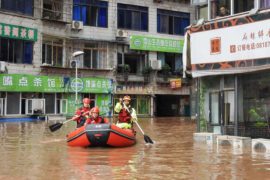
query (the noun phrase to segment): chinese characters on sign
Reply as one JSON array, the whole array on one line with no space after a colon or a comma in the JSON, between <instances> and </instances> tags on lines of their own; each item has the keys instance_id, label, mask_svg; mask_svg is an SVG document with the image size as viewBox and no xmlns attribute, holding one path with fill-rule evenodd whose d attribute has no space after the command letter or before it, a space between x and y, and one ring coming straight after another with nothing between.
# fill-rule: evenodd
<instances>
[{"instance_id":1,"label":"chinese characters on sign","mask_svg":"<svg viewBox=\"0 0 270 180\"><path fill-rule=\"evenodd\" d=\"M251 51L256 49L265 48L269 48L270 46L270 28L268 29L261 29L255 32L253 31L249 33L245 32L241 37L242 37L242 43L240 44L234 44L230 45L230 53L234 53L244 51Z\"/></svg>"},{"instance_id":2,"label":"chinese characters on sign","mask_svg":"<svg viewBox=\"0 0 270 180\"><path fill-rule=\"evenodd\" d=\"M211 39L210 43L211 41L211 54L216 54L221 52L221 39L222 38L219 37Z\"/></svg>"},{"instance_id":3,"label":"chinese characters on sign","mask_svg":"<svg viewBox=\"0 0 270 180\"><path fill-rule=\"evenodd\" d=\"M19 26L13 25L2 23L0 23L0 36L2 37L6 37L16 39L26 40L33 41L37 41L37 29L30 28Z\"/></svg>"},{"instance_id":4,"label":"chinese characters on sign","mask_svg":"<svg viewBox=\"0 0 270 180\"><path fill-rule=\"evenodd\" d=\"M63 77L43 76L26 75L14 74L0 74L0 91L23 92L74 92L74 87L73 89L71 84L68 88L68 90L63 84L64 82ZM80 91L83 92L104 93L108 93L112 91L112 82L110 79L100 78L82 78L78 80L80 80L82 85ZM71 79L74 80L75 78Z\"/></svg>"},{"instance_id":5,"label":"chinese characters on sign","mask_svg":"<svg viewBox=\"0 0 270 180\"><path fill-rule=\"evenodd\" d=\"M170 79L170 85L171 89L174 89L181 88L181 79Z\"/></svg>"},{"instance_id":6,"label":"chinese characters on sign","mask_svg":"<svg viewBox=\"0 0 270 180\"><path fill-rule=\"evenodd\" d=\"M130 37L130 49L143 50L154 51L163 52L167 52L182 53L183 47L183 40L167 39L163 38L159 38L144 36L134 35Z\"/></svg>"}]
</instances>

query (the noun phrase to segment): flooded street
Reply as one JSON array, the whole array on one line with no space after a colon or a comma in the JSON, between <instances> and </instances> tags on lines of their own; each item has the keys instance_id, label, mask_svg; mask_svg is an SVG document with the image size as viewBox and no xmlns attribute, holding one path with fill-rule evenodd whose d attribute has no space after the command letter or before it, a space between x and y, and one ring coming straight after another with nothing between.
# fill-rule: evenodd
<instances>
[{"instance_id":1,"label":"flooded street","mask_svg":"<svg viewBox=\"0 0 270 180\"><path fill-rule=\"evenodd\" d=\"M137 144L133 146L125 148L88 148L68 147L65 140L66 134L73 130L75 126L73 122L66 124L60 129L54 132L50 132L47 122L42 121L35 122L7 123L0 123L0 179L166 179L256 179L267 179L270 175L270 155L258 154L252 154L250 150L242 152L233 150L229 147L219 147L193 143L193 132L195 132L196 124L190 121L186 121L180 118L159 118L155 119L143 119L139 122L147 135L156 142L153 146L145 145L142 134L137 129Z\"/></svg>"}]
</instances>

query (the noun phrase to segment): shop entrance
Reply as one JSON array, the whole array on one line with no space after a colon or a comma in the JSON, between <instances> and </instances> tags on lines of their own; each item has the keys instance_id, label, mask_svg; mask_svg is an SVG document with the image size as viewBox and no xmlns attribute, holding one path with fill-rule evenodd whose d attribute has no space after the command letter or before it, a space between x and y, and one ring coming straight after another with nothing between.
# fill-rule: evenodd
<instances>
[{"instance_id":1,"label":"shop entrance","mask_svg":"<svg viewBox=\"0 0 270 180\"><path fill-rule=\"evenodd\" d=\"M210 92L209 101L209 111L210 109L209 116L210 122L213 127L213 131L216 133L221 133L223 134L227 132L222 132L222 127L224 126L233 125L235 120L234 112L235 110L235 105L234 101L235 97L235 91L233 90L224 90L226 91Z\"/></svg>"},{"instance_id":2,"label":"shop entrance","mask_svg":"<svg viewBox=\"0 0 270 180\"><path fill-rule=\"evenodd\" d=\"M177 95L156 95L156 99L155 101L156 107L156 111L155 113L157 117L176 116L188 116L190 115L189 110L190 112L189 103L189 97L187 96L188 97Z\"/></svg>"}]
</instances>

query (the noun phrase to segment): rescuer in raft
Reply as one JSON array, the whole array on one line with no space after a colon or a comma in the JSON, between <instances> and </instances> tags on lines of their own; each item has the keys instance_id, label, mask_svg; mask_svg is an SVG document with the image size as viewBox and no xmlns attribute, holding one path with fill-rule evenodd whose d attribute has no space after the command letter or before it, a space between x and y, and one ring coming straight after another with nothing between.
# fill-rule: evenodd
<instances>
[{"instance_id":1,"label":"rescuer in raft","mask_svg":"<svg viewBox=\"0 0 270 180\"><path fill-rule=\"evenodd\" d=\"M114 109L116 113L119 113L118 117L118 121L116 125L121 128L126 129L130 129L134 126L133 125L132 121L137 120L136 112L134 108L131 107L130 103L131 99L130 96L127 95L123 97L123 98L124 99L120 98L118 103L116 105Z\"/></svg>"},{"instance_id":2,"label":"rescuer in raft","mask_svg":"<svg viewBox=\"0 0 270 180\"><path fill-rule=\"evenodd\" d=\"M89 118L90 108L90 104L91 100L88 98L84 98L83 101L83 107L80 108L76 110L75 114L72 118L72 120L76 121L77 123L77 128L78 128L84 125L87 118Z\"/></svg>"},{"instance_id":3,"label":"rescuer in raft","mask_svg":"<svg viewBox=\"0 0 270 180\"><path fill-rule=\"evenodd\" d=\"M98 124L105 123L109 123L109 121L107 119L100 116L99 117L99 112L100 112L98 107L97 106L95 107L90 110L91 117L90 115L90 117L86 119L85 125L90 124Z\"/></svg>"}]
</instances>

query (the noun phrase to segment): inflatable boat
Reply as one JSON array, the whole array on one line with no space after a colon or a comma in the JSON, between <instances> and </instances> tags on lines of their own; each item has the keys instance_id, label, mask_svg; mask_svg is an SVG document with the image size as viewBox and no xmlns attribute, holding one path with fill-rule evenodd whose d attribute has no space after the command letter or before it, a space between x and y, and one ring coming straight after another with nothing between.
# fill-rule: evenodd
<instances>
[{"instance_id":1,"label":"inflatable boat","mask_svg":"<svg viewBox=\"0 0 270 180\"><path fill-rule=\"evenodd\" d=\"M122 147L134 145L136 142L136 140L134 132L130 129L122 129L113 124L89 124L79 128L67 135L67 142L69 146L93 147L98 146L104 147L105 146L118 147Z\"/></svg>"}]
</instances>

